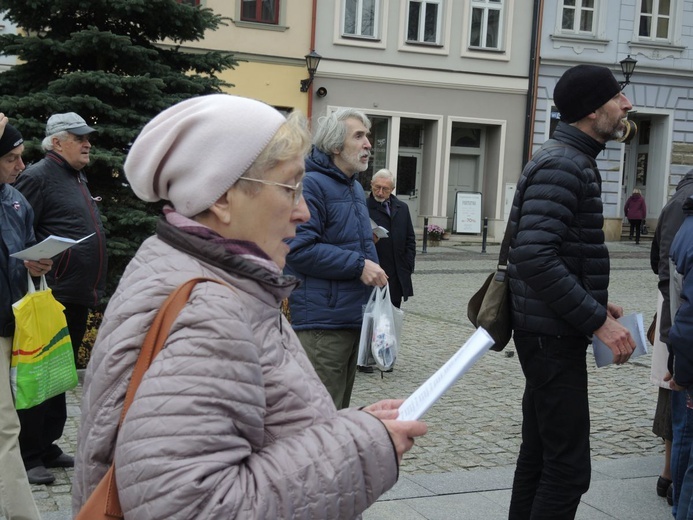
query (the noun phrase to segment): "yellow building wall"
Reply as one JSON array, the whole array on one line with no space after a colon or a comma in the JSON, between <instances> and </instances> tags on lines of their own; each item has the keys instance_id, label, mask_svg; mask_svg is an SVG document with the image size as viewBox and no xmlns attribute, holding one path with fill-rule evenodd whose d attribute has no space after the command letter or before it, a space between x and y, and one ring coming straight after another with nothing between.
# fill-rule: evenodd
<instances>
[{"instance_id":1,"label":"yellow building wall","mask_svg":"<svg viewBox=\"0 0 693 520\"><path fill-rule=\"evenodd\" d=\"M228 93L257 99L276 107L290 107L299 110L305 115L308 107L308 93L300 93L300 80L307 78L308 74L305 65L301 67L288 65L251 62L240 62L238 67L234 70L225 71L220 77L226 81L236 86L228 89Z\"/></svg>"},{"instance_id":2,"label":"yellow building wall","mask_svg":"<svg viewBox=\"0 0 693 520\"><path fill-rule=\"evenodd\" d=\"M276 107L295 108L306 114L308 106L308 93L300 93L300 80L308 77L304 56L310 52L312 20L312 0L294 0L282 2L283 13L278 26L265 26L261 24L235 23L239 18L241 0L203 0L201 5L230 20L226 20L227 25L206 33L204 39L196 42L186 42L185 47L202 51L213 50L232 53L239 61L238 67L220 74L220 78L236 86L228 89L228 93L257 99Z\"/></svg>"}]
</instances>

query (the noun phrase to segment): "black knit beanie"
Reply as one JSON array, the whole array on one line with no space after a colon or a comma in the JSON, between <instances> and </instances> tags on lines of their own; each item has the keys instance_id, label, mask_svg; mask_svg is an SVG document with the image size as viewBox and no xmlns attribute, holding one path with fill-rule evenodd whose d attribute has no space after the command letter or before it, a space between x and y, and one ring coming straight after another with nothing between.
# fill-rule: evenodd
<instances>
[{"instance_id":1,"label":"black knit beanie","mask_svg":"<svg viewBox=\"0 0 693 520\"><path fill-rule=\"evenodd\" d=\"M2 157L23 143L23 139L21 134L16 128L9 124L7 124L1 137L0 138L0 157Z\"/></svg>"},{"instance_id":2,"label":"black knit beanie","mask_svg":"<svg viewBox=\"0 0 693 520\"><path fill-rule=\"evenodd\" d=\"M578 65L567 70L559 80L555 87L553 96L554 102L560 113L562 122L572 123L580 120L600 107L622 90L610 69L602 66L588 65Z\"/></svg>"}]
</instances>

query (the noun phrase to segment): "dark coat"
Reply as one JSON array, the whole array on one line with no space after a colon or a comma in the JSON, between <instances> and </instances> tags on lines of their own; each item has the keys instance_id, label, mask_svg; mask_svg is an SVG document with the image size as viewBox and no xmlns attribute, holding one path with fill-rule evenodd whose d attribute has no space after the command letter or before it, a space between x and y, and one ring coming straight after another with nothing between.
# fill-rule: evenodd
<instances>
[{"instance_id":1,"label":"dark coat","mask_svg":"<svg viewBox=\"0 0 693 520\"><path fill-rule=\"evenodd\" d=\"M298 226L295 237L289 241L290 251L287 257L285 272L299 278L302 283L289 297L292 325L295 330L322 329L348 329L361 328L363 309L373 288L360 281L366 258L378 264L364 192L355 175L350 178L338 169L327 155L314 148L306 160L306 174L303 181L303 194L310 212L310 220Z\"/></svg>"},{"instance_id":2,"label":"dark coat","mask_svg":"<svg viewBox=\"0 0 693 520\"><path fill-rule=\"evenodd\" d=\"M93 307L98 303L105 290L107 264L106 241L105 233L98 208L87 186L86 176L73 168L57 153L48 152L42 160L30 166L19 176L15 186L28 200L34 211L34 228L37 241L41 241L51 235L74 239L80 239L93 233L91 237L69 248L54 259L53 267L46 277L47 282L57 300L61 302Z\"/></svg>"},{"instance_id":3,"label":"dark coat","mask_svg":"<svg viewBox=\"0 0 693 520\"><path fill-rule=\"evenodd\" d=\"M630 220L642 220L646 218L646 205L644 197L640 194L635 193L630 196L627 200L624 207L625 216Z\"/></svg>"},{"instance_id":4,"label":"dark coat","mask_svg":"<svg viewBox=\"0 0 693 520\"><path fill-rule=\"evenodd\" d=\"M651 248L651 263L653 271L659 276L658 286L663 298L660 321L660 340L668 345L668 337L671 324L669 289L670 278L669 273L669 253L672 241L684 219L683 204L693 193L693 170L691 170L679 181L675 192L660 213Z\"/></svg>"},{"instance_id":5,"label":"dark coat","mask_svg":"<svg viewBox=\"0 0 693 520\"><path fill-rule=\"evenodd\" d=\"M601 178L595 158L603 149L603 145L573 126L560 122L552 138L546 142L525 167L519 182L510 217L517 234L511 244L508 270L510 282L513 329L531 335L588 337L605 323L607 315L609 273L610 267L608 250L604 242L601 190Z\"/></svg>"},{"instance_id":6,"label":"dark coat","mask_svg":"<svg viewBox=\"0 0 693 520\"><path fill-rule=\"evenodd\" d=\"M673 240L670 251L672 264L671 269L675 269L679 277L680 295L671 294L671 299L679 298L673 302L679 304L670 329L668 338L674 355L674 362L673 373L676 383L685 387L693 386L693 349L691 345L691 338L693 338L693 195L683 205L685 218Z\"/></svg>"},{"instance_id":7,"label":"dark coat","mask_svg":"<svg viewBox=\"0 0 693 520\"><path fill-rule=\"evenodd\" d=\"M383 205L374 199L373 194L366 200L370 216L378 225L388 230L390 236L381 239L375 244L378 255L380 265L387 275L389 284L398 283L404 300L413 295L411 276L415 266L416 244L414 229L407 204L401 201L394 195L390 196L390 215L388 215Z\"/></svg>"}]
</instances>

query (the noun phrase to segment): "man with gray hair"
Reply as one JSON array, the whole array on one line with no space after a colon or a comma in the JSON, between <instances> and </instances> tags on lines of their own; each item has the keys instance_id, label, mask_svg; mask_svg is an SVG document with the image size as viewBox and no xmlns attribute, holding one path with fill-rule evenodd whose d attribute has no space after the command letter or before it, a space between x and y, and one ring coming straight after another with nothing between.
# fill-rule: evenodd
<instances>
[{"instance_id":1,"label":"man with gray hair","mask_svg":"<svg viewBox=\"0 0 693 520\"><path fill-rule=\"evenodd\" d=\"M65 314L76 360L79 347L85 334L89 309L97 305L105 289L107 261L104 230L97 205L87 186L87 179L82 170L90 163L90 135L97 130L88 125L77 113L71 112L51 116L47 121L45 140L41 143L47 153L42 160L28 167L14 185L30 203L34 211L34 231L38 242L52 235L75 239L91 236L55 257L54 268L46 277L54 296L65 308ZM45 468L73 466L73 458L63 452L55 443L62 435L66 419L65 394L60 394L35 407L17 412L21 423L20 444L22 456L31 484L50 484L56 478Z\"/></svg>"},{"instance_id":2,"label":"man with gray hair","mask_svg":"<svg viewBox=\"0 0 693 520\"><path fill-rule=\"evenodd\" d=\"M370 216L376 224L388 230L389 235L375 243L380 265L387 273L391 302L395 307L400 308L402 301L413 295L413 289L411 276L415 266L416 244L415 234L408 206L393 194L395 187L395 177L389 169L381 169L374 174L371 181L371 194L367 201Z\"/></svg>"},{"instance_id":3,"label":"man with gray hair","mask_svg":"<svg viewBox=\"0 0 693 520\"><path fill-rule=\"evenodd\" d=\"M303 193L311 215L309 222L298 226L295 237L289 241L290 252L287 258L286 272L299 278L303 283L289 297L292 325L316 371L339 409L348 407L356 372L356 364L363 310L373 286L385 286L388 277L378 263L364 191L355 175L367 169L371 146L369 139L370 120L361 112L353 109L342 109L320 119L313 141L313 147L307 158Z\"/></svg>"}]
</instances>

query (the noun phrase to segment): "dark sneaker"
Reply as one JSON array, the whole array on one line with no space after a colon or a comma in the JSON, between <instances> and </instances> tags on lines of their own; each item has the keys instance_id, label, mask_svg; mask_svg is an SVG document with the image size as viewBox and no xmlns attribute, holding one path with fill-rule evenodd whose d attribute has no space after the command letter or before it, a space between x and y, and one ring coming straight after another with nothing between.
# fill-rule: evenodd
<instances>
[{"instance_id":1,"label":"dark sneaker","mask_svg":"<svg viewBox=\"0 0 693 520\"><path fill-rule=\"evenodd\" d=\"M51 473L43 466L38 466L27 470L27 474L28 480L30 484L52 484L55 480L55 476Z\"/></svg>"}]
</instances>

